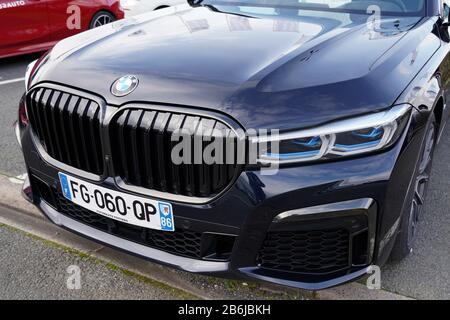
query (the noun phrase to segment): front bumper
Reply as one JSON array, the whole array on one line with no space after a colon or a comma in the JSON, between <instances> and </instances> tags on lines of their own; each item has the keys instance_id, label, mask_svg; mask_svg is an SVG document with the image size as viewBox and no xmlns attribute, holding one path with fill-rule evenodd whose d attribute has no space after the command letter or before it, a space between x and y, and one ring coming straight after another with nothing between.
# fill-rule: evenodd
<instances>
[{"instance_id":1,"label":"front bumper","mask_svg":"<svg viewBox=\"0 0 450 320\"><path fill-rule=\"evenodd\" d=\"M60 213L50 206L46 202L42 201L39 206L40 208L53 223L99 242L127 251L146 258L179 268L185 271L196 273L225 272L229 269L228 263L222 262L213 262L197 260L178 256L144 246L137 243L116 237L104 232L102 232L85 224L83 224Z\"/></svg>"},{"instance_id":2,"label":"front bumper","mask_svg":"<svg viewBox=\"0 0 450 320\"><path fill-rule=\"evenodd\" d=\"M371 264L384 264L388 257L395 237L405 196L408 192L421 140L421 130L414 128L413 122L398 144L388 151L368 157L281 169L277 175L269 176L256 171L244 171L229 191L211 203L200 205L172 202L177 228L210 234L229 235L235 239L230 255L227 259L207 258L192 258L149 247L135 241L130 241L76 220L58 211L56 206L48 203L42 193L31 182L32 192L27 194L52 222L89 238L163 264L196 273L237 278L252 278L304 289L319 290L338 285L364 276ZM349 245L349 263L346 268L318 273L299 273L262 267L258 255L270 231L294 232L310 227L320 229L346 228L351 237L367 232L366 257L356 263L351 262L353 246ZM17 125L17 135L23 148L29 176L37 179L53 190L60 191L58 176L59 169L48 163L40 154L33 140L30 127ZM120 189L111 178L98 183L107 188Z\"/></svg>"}]
</instances>

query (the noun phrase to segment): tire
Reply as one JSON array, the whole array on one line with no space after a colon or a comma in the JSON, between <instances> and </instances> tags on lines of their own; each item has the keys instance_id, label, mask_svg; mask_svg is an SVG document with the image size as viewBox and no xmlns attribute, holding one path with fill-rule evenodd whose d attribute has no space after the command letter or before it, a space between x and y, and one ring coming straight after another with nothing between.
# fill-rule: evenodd
<instances>
[{"instance_id":1,"label":"tire","mask_svg":"<svg viewBox=\"0 0 450 320\"><path fill-rule=\"evenodd\" d=\"M112 13L105 11L98 11L93 17L88 28L91 29L105 25L115 21L117 19L116 18Z\"/></svg>"},{"instance_id":2,"label":"tire","mask_svg":"<svg viewBox=\"0 0 450 320\"><path fill-rule=\"evenodd\" d=\"M408 205L404 206L400 228L395 244L390 257L392 262L398 262L404 259L413 251L414 245L414 241L416 237L418 224L423 213L423 208L425 201L429 183L433 159L437 136L437 130L438 126L434 115L431 114L422 148L418 166L415 174L413 187L406 200Z\"/></svg>"}]
</instances>

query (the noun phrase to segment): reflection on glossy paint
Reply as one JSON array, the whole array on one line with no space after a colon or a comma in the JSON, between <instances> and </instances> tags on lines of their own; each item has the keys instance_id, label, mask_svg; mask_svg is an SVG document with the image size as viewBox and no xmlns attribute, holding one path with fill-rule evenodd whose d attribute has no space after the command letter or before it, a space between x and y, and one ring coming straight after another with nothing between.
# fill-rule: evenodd
<instances>
[{"instance_id":1,"label":"reflection on glossy paint","mask_svg":"<svg viewBox=\"0 0 450 320\"><path fill-rule=\"evenodd\" d=\"M381 110L392 104L410 80L412 74L419 71L430 51L436 50L436 35L427 33L428 23L415 26L420 17L382 17L379 30L372 34L366 32L367 15L302 10L284 14L280 11L255 17L243 16L237 7L221 7L217 9L230 13L218 12L205 7L192 8L188 5L142 15L126 22L120 22L68 39L57 45L52 56L58 59L57 69L50 62L37 77L43 79L48 78L97 93L113 104L123 104L124 100L117 100L110 94L110 84L124 74L135 74L141 81L140 86L127 98L135 100L165 103L193 106L225 112L241 123L244 128L298 129L353 115ZM92 71L101 74L102 82L92 76ZM66 75L75 73L79 76L67 79Z\"/></svg>"}]
</instances>

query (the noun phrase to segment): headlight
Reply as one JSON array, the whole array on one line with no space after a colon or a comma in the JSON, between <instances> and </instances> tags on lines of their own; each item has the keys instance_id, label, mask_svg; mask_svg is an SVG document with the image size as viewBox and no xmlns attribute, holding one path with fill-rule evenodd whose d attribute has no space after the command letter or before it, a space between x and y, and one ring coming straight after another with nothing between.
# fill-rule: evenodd
<instances>
[{"instance_id":1,"label":"headlight","mask_svg":"<svg viewBox=\"0 0 450 320\"><path fill-rule=\"evenodd\" d=\"M49 59L51 50L47 52L40 58L30 63L27 67L25 75L25 88L27 92L34 76L40 67L44 65L48 60Z\"/></svg>"},{"instance_id":2,"label":"headlight","mask_svg":"<svg viewBox=\"0 0 450 320\"><path fill-rule=\"evenodd\" d=\"M37 64L38 60L36 60L32 62L27 66L25 76L25 89L28 90L31 78L32 73L35 68L36 64Z\"/></svg>"},{"instance_id":3,"label":"headlight","mask_svg":"<svg viewBox=\"0 0 450 320\"><path fill-rule=\"evenodd\" d=\"M392 145L402 133L409 120L411 105L398 105L387 111L335 122L315 128L299 131L279 134L278 136L259 137L253 138L252 143L258 144L259 153L258 160L259 164L307 162L322 159L332 159L341 157L358 155L383 149Z\"/></svg>"}]
</instances>

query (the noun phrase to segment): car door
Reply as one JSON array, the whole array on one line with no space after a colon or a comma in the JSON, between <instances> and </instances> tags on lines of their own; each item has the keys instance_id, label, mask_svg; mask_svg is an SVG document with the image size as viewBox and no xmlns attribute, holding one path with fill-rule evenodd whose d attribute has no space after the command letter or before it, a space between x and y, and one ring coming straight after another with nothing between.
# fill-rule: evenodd
<instances>
[{"instance_id":1,"label":"car door","mask_svg":"<svg viewBox=\"0 0 450 320\"><path fill-rule=\"evenodd\" d=\"M0 0L0 56L5 55L10 55L29 52L36 51L41 47L45 47L50 40L48 21L47 4L47 0Z\"/></svg>"},{"instance_id":2,"label":"car door","mask_svg":"<svg viewBox=\"0 0 450 320\"><path fill-rule=\"evenodd\" d=\"M89 10L98 6L98 2L90 0L48 0L49 22L52 41L58 41L87 30L89 22L91 18L87 13Z\"/></svg>"}]
</instances>

